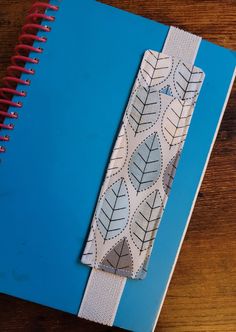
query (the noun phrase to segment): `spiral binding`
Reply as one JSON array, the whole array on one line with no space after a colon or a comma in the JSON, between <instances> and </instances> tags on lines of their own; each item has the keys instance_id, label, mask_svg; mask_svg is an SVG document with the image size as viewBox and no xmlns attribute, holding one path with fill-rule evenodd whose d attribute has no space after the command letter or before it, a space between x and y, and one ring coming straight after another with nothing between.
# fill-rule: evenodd
<instances>
[{"instance_id":1,"label":"spiral binding","mask_svg":"<svg viewBox=\"0 0 236 332\"><path fill-rule=\"evenodd\" d=\"M32 5L29 13L26 17L26 21L22 28L22 32L19 38L19 43L15 48L15 54L11 59L11 63L7 70L7 75L3 79L3 87L0 88L0 116L1 120L0 125L0 130L13 130L15 125L3 123L6 118L13 119L18 119L18 112L8 112L8 108L11 107L22 108L22 102L16 102L12 100L14 96L26 97L26 91L21 91L17 90L18 83L25 86L30 86L30 80L21 78L22 74L34 75L35 71L32 69L25 68L25 63L38 64L39 60L40 59L29 57L30 52L38 53L38 54L43 52L43 48L34 46L34 42L46 43L47 39L46 37L37 36L37 31L50 32L51 28L46 25L42 25L43 20L51 22L55 20L55 17L51 15L47 15L46 11L49 10L58 11L58 6L43 2L37 2ZM10 139L8 135L0 136L0 141L6 142ZM0 153L7 151L1 144L0 149Z\"/></svg>"}]
</instances>

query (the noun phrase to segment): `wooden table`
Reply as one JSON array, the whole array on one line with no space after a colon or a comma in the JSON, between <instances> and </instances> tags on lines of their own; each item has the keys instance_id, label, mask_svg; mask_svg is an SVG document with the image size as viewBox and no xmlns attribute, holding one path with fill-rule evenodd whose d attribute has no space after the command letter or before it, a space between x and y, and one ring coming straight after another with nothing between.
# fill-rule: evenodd
<instances>
[{"instance_id":1,"label":"wooden table","mask_svg":"<svg viewBox=\"0 0 236 332\"><path fill-rule=\"evenodd\" d=\"M236 162L236 89L234 88L229 101L223 121L198 198L191 221L157 327L156 332L236 332L236 196L235 192L236 182L236 174L235 170ZM230 0L103 0L103 2L147 17L169 25L175 25L205 38L220 45L236 50L236 0ZM43 331L109 331L118 329L105 327L81 320L67 314L6 296L0 295L0 331L22 331L26 332ZM0 0L0 76L2 77L7 66L19 33L26 12L33 0Z\"/></svg>"}]
</instances>

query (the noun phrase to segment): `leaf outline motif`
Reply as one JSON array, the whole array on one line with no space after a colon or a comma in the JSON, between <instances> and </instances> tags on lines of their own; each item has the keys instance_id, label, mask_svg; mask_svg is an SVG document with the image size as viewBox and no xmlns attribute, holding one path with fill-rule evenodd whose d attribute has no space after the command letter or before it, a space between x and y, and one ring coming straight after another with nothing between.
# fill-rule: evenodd
<instances>
[{"instance_id":1,"label":"leaf outline motif","mask_svg":"<svg viewBox=\"0 0 236 332\"><path fill-rule=\"evenodd\" d=\"M133 271L133 260L130 247L129 246L128 241L126 237L124 237L124 238L120 240L107 252L99 265L99 268L107 272L116 274L120 275L124 277L132 277Z\"/></svg>"},{"instance_id":2,"label":"leaf outline motif","mask_svg":"<svg viewBox=\"0 0 236 332\"><path fill-rule=\"evenodd\" d=\"M163 204L159 190L157 189L152 192L147 198L142 201L135 211L132 217L130 225L130 232L132 240L134 244L139 251L140 256L142 252L152 248L161 219L163 211Z\"/></svg>"},{"instance_id":3,"label":"leaf outline motif","mask_svg":"<svg viewBox=\"0 0 236 332\"><path fill-rule=\"evenodd\" d=\"M189 65L186 64L180 60L179 61L174 72L174 77L173 75L174 81L174 87L179 98L183 100L192 100L192 103L195 103L205 76L202 70L196 67Z\"/></svg>"},{"instance_id":4,"label":"leaf outline motif","mask_svg":"<svg viewBox=\"0 0 236 332\"><path fill-rule=\"evenodd\" d=\"M125 228L128 222L129 210L129 204L128 189L124 178L122 176L110 186L105 192L102 196L99 202L95 212L95 216L100 233L104 240L104 244L108 240L110 240L119 235Z\"/></svg>"},{"instance_id":5,"label":"leaf outline motif","mask_svg":"<svg viewBox=\"0 0 236 332\"><path fill-rule=\"evenodd\" d=\"M140 86L132 97L132 100L126 112L128 119L130 125L134 132L134 137L139 133L149 129L155 124L158 119L160 114L160 110L161 106L159 92L154 88L149 88L142 86Z\"/></svg>"},{"instance_id":6,"label":"leaf outline motif","mask_svg":"<svg viewBox=\"0 0 236 332\"><path fill-rule=\"evenodd\" d=\"M126 131L125 126L126 125L122 124L114 147L112 153L108 166L107 170L106 177L107 178L111 177L119 173L123 168L126 162L128 153L128 140Z\"/></svg>"},{"instance_id":7,"label":"leaf outline motif","mask_svg":"<svg viewBox=\"0 0 236 332\"><path fill-rule=\"evenodd\" d=\"M187 101L183 101L177 98L173 98L169 104L163 114L161 126L163 135L166 141L169 145L169 149L176 145L183 143L185 141L193 112L194 109L193 104ZM162 94L162 98L170 98L170 97L163 95Z\"/></svg>"},{"instance_id":8,"label":"leaf outline motif","mask_svg":"<svg viewBox=\"0 0 236 332\"><path fill-rule=\"evenodd\" d=\"M130 180L134 188L137 192L137 194L142 191L147 189L153 185L158 179L160 175L162 166L162 154L161 147L159 139L157 132L154 132L144 139L137 148L136 148L131 156L128 168L128 172Z\"/></svg>"},{"instance_id":9,"label":"leaf outline motif","mask_svg":"<svg viewBox=\"0 0 236 332\"><path fill-rule=\"evenodd\" d=\"M157 85L161 84L167 80L171 73L173 69L173 65L174 63L173 58L169 56L162 53L150 50L149 50L145 52L143 60L141 64L140 70L138 78L142 85L142 81L144 81L147 86L150 87L159 86ZM141 75L141 80L140 78Z\"/></svg>"},{"instance_id":10,"label":"leaf outline motif","mask_svg":"<svg viewBox=\"0 0 236 332\"><path fill-rule=\"evenodd\" d=\"M182 151L181 150L177 152L177 153L169 162L166 167L164 171L162 182L163 186L163 188L167 196L169 195L173 182L176 172L178 164L180 157Z\"/></svg>"}]
</instances>

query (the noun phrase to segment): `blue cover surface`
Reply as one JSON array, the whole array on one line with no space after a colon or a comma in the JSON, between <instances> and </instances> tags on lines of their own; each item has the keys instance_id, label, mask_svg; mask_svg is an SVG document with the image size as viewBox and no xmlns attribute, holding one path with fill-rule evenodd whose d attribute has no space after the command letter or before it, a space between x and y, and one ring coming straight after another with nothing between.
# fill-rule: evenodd
<instances>
[{"instance_id":1,"label":"blue cover surface","mask_svg":"<svg viewBox=\"0 0 236 332\"><path fill-rule=\"evenodd\" d=\"M111 148L145 49L161 50L168 31L168 27L92 1L73 1L62 2L46 44L34 77L13 132L0 166L0 206L1 210L0 255L0 288L1 292L76 314L78 310L90 271L88 267L81 264L80 259ZM186 224L194 197L231 81L235 65L234 53L206 41L202 41L195 65L205 70L206 78L197 105L172 190L156 240L147 277L144 281L127 281L114 325L135 331L150 331L154 323Z\"/></svg>"}]
</instances>

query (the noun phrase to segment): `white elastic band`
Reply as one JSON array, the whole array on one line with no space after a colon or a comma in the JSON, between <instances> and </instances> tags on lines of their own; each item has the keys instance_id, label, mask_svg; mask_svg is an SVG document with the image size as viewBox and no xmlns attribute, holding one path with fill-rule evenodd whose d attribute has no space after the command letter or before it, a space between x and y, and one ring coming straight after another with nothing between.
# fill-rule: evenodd
<instances>
[{"instance_id":1,"label":"white elastic band","mask_svg":"<svg viewBox=\"0 0 236 332\"><path fill-rule=\"evenodd\" d=\"M92 269L80 309L78 315L81 318L87 319L99 323L106 325L112 326L114 321L117 310L124 287L126 282L126 278L113 274L101 271L101 270Z\"/></svg>"},{"instance_id":2,"label":"white elastic band","mask_svg":"<svg viewBox=\"0 0 236 332\"><path fill-rule=\"evenodd\" d=\"M126 281L126 278L110 273L101 271L101 270L92 269L90 276L78 315L80 317L106 325L112 326L113 324ZM168 55L180 58L184 62L193 65L196 57L201 40L201 38L179 29L171 26L163 48L162 52Z\"/></svg>"},{"instance_id":3,"label":"white elastic band","mask_svg":"<svg viewBox=\"0 0 236 332\"><path fill-rule=\"evenodd\" d=\"M182 61L193 65L198 51L201 40L201 37L199 37L190 33L174 27L170 27L169 32L164 45L162 52L171 56L180 58Z\"/></svg>"}]
</instances>

